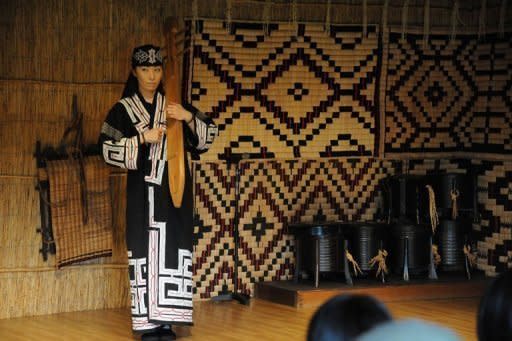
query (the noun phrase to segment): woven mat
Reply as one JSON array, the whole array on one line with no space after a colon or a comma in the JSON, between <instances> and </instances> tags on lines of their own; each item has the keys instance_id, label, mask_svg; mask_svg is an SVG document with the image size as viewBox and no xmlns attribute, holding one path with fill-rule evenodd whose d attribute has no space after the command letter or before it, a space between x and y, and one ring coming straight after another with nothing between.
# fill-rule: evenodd
<instances>
[{"instance_id":1,"label":"woven mat","mask_svg":"<svg viewBox=\"0 0 512 341\"><path fill-rule=\"evenodd\" d=\"M89 259L105 256L110 256L112 252L112 210L110 196L109 174L110 170L98 156L85 158L84 166L87 189L87 222L84 223L85 206L82 201L79 162L71 160L48 161L47 163L50 191L51 216L53 232L56 245L56 266L60 267Z\"/></svg>"},{"instance_id":2,"label":"woven mat","mask_svg":"<svg viewBox=\"0 0 512 341\"><path fill-rule=\"evenodd\" d=\"M200 23L200 33L195 34L192 57L184 59L188 62L189 101L201 111L213 118L219 129L219 134L210 150L201 156L202 160L213 161L234 153L248 153L253 158L305 158L359 156L373 156L379 136L377 131L378 113L377 101L375 97L379 73L378 62L381 56L378 41L378 27L369 25L367 38L362 37L362 26L332 26L330 34L325 33L322 25L312 24L300 24L296 31L290 23L272 23L269 28L270 32L266 36L263 24L251 23L232 23L232 31L228 32L220 21L205 20Z\"/></svg>"}]
</instances>

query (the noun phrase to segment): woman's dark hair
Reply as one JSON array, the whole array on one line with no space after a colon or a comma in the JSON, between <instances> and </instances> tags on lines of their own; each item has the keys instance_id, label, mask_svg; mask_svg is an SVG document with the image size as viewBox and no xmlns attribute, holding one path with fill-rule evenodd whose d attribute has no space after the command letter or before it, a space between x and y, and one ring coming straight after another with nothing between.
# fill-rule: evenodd
<instances>
[{"instance_id":1,"label":"woman's dark hair","mask_svg":"<svg viewBox=\"0 0 512 341\"><path fill-rule=\"evenodd\" d=\"M130 72L124 88L122 94L121 98L124 98L133 96L138 90L138 83L137 79L133 74L133 72ZM164 94L164 90L162 81L157 88L157 92Z\"/></svg>"},{"instance_id":2,"label":"woman's dark hair","mask_svg":"<svg viewBox=\"0 0 512 341\"><path fill-rule=\"evenodd\" d=\"M491 282L480 302L477 320L477 327L478 339L481 341L506 340L512 340L512 269L504 272Z\"/></svg>"},{"instance_id":3,"label":"woman's dark hair","mask_svg":"<svg viewBox=\"0 0 512 341\"><path fill-rule=\"evenodd\" d=\"M322 305L316 312L310 322L308 330L307 341L352 340L362 333L383 322L391 320L392 318L386 307L373 297L362 295L343 295L332 298Z\"/></svg>"}]
</instances>

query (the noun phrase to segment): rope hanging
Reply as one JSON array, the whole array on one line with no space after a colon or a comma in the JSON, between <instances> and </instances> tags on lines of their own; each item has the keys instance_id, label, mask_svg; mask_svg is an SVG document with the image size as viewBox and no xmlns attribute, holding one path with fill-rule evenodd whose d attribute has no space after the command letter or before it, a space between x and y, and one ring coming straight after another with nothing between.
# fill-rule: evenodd
<instances>
[{"instance_id":1,"label":"rope hanging","mask_svg":"<svg viewBox=\"0 0 512 341\"><path fill-rule=\"evenodd\" d=\"M198 0L193 0L192 3L192 32L197 33L198 33L199 28L197 24L198 18Z\"/></svg>"},{"instance_id":2,"label":"rope hanging","mask_svg":"<svg viewBox=\"0 0 512 341\"><path fill-rule=\"evenodd\" d=\"M429 40L430 26L430 0L425 0L424 7L424 19L423 40L423 48L426 49L428 45Z\"/></svg>"},{"instance_id":3,"label":"rope hanging","mask_svg":"<svg viewBox=\"0 0 512 341\"><path fill-rule=\"evenodd\" d=\"M482 38L486 33L486 10L487 4L486 6L487 1L485 0L481 0L481 6L479 18L479 25L478 34L478 38Z\"/></svg>"},{"instance_id":4,"label":"rope hanging","mask_svg":"<svg viewBox=\"0 0 512 341\"><path fill-rule=\"evenodd\" d=\"M378 268L376 273L376 277L377 277L382 273L386 274L388 273L388 269L386 263L386 258L388 254L388 252L384 249L378 249L378 254L369 261L369 266L372 267L376 264L378 264Z\"/></svg>"},{"instance_id":5,"label":"rope hanging","mask_svg":"<svg viewBox=\"0 0 512 341\"><path fill-rule=\"evenodd\" d=\"M263 20L264 26L263 24L264 30L264 32L265 36L269 36L269 26L270 22L271 6L271 0L265 0L265 3L263 11Z\"/></svg>"},{"instance_id":6,"label":"rope hanging","mask_svg":"<svg viewBox=\"0 0 512 341\"><path fill-rule=\"evenodd\" d=\"M232 17L232 0L226 0L226 11L225 15L226 19L226 30L229 32L231 32Z\"/></svg>"},{"instance_id":7,"label":"rope hanging","mask_svg":"<svg viewBox=\"0 0 512 341\"><path fill-rule=\"evenodd\" d=\"M432 252L434 260L435 267L436 266L438 266L441 262L441 257L438 251L438 246L436 244L432 244Z\"/></svg>"},{"instance_id":8,"label":"rope hanging","mask_svg":"<svg viewBox=\"0 0 512 341\"><path fill-rule=\"evenodd\" d=\"M452 189L450 195L451 200L452 204L452 220L455 220L458 216L458 212L457 199L459 196L459 191L456 189Z\"/></svg>"},{"instance_id":9,"label":"rope hanging","mask_svg":"<svg viewBox=\"0 0 512 341\"><path fill-rule=\"evenodd\" d=\"M405 0L404 3L402 10L402 39L405 39L407 27L408 13L409 1L411 0Z\"/></svg>"},{"instance_id":10,"label":"rope hanging","mask_svg":"<svg viewBox=\"0 0 512 341\"><path fill-rule=\"evenodd\" d=\"M363 30L363 38L366 38L367 36L367 0L363 0L363 5L362 3L363 9L362 7L363 16L362 20Z\"/></svg>"},{"instance_id":11,"label":"rope hanging","mask_svg":"<svg viewBox=\"0 0 512 341\"><path fill-rule=\"evenodd\" d=\"M507 0L502 0L500 8L499 28L499 36L500 38L504 38L505 16L506 10Z\"/></svg>"},{"instance_id":12,"label":"rope hanging","mask_svg":"<svg viewBox=\"0 0 512 341\"><path fill-rule=\"evenodd\" d=\"M295 31L295 37L299 36L298 35L298 28L297 9L297 0L293 0L292 3L292 9L291 13L292 17L292 22L293 28Z\"/></svg>"},{"instance_id":13,"label":"rope hanging","mask_svg":"<svg viewBox=\"0 0 512 341\"><path fill-rule=\"evenodd\" d=\"M388 22L388 16L389 0L385 0L383 7L382 14L382 32L385 33L387 32Z\"/></svg>"},{"instance_id":14,"label":"rope hanging","mask_svg":"<svg viewBox=\"0 0 512 341\"><path fill-rule=\"evenodd\" d=\"M325 25L324 29L327 35L330 35L331 25L331 0L329 0L327 1L326 10L326 14Z\"/></svg>"},{"instance_id":15,"label":"rope hanging","mask_svg":"<svg viewBox=\"0 0 512 341\"><path fill-rule=\"evenodd\" d=\"M360 267L348 250L345 251L347 260L352 264L355 276L357 276L360 274L362 274L362 271Z\"/></svg>"},{"instance_id":16,"label":"rope hanging","mask_svg":"<svg viewBox=\"0 0 512 341\"><path fill-rule=\"evenodd\" d=\"M451 16L451 26L450 43L453 43L456 37L456 31L457 23L459 16L459 1L457 0L455 0L453 6Z\"/></svg>"},{"instance_id":17,"label":"rope hanging","mask_svg":"<svg viewBox=\"0 0 512 341\"><path fill-rule=\"evenodd\" d=\"M431 223L432 230L433 234L435 233L436 229L439 224L439 220L437 212L435 198L435 194L433 189L430 185L426 185L427 191L428 189L429 199L429 211Z\"/></svg>"},{"instance_id":18,"label":"rope hanging","mask_svg":"<svg viewBox=\"0 0 512 341\"><path fill-rule=\"evenodd\" d=\"M477 263L477 256L472 252L471 247L470 245L464 245L463 250L464 253L468 260L470 267L475 267Z\"/></svg>"}]
</instances>

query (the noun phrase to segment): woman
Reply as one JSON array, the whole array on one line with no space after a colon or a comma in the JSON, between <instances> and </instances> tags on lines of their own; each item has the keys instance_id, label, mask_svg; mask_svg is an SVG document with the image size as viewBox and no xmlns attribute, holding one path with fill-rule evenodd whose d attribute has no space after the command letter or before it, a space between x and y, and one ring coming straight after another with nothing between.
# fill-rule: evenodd
<instances>
[{"instance_id":1,"label":"woman","mask_svg":"<svg viewBox=\"0 0 512 341\"><path fill-rule=\"evenodd\" d=\"M186 183L181 208L174 207L169 190L167 168L166 117L182 121L185 148L194 155L208 150L218 131L212 120L192 107L165 102L162 84L162 56L159 48L152 45L144 45L134 49L132 56L132 68L120 101L113 106L102 126L99 141L104 159L110 165L128 169L127 188L126 236L128 253L132 307L132 327L135 332L143 332L142 339L158 338L163 335L172 335L171 324L192 325L192 260L193 204L191 175L186 161Z\"/></svg>"}]
</instances>

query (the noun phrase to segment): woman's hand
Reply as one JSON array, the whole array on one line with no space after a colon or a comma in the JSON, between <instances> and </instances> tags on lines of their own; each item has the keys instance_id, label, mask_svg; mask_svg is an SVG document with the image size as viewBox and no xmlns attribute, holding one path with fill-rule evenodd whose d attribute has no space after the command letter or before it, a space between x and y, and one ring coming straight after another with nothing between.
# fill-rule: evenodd
<instances>
[{"instance_id":1,"label":"woman's hand","mask_svg":"<svg viewBox=\"0 0 512 341\"><path fill-rule=\"evenodd\" d=\"M166 110L165 109L167 118L171 118L173 119L187 122L187 123L193 119L193 115L190 112L183 108L183 106L179 104L171 102L171 103L167 105Z\"/></svg>"},{"instance_id":2,"label":"woman's hand","mask_svg":"<svg viewBox=\"0 0 512 341\"><path fill-rule=\"evenodd\" d=\"M144 131L143 134L144 142L147 143L158 143L161 141L164 134L165 129L161 127L159 128L155 128Z\"/></svg>"}]
</instances>

